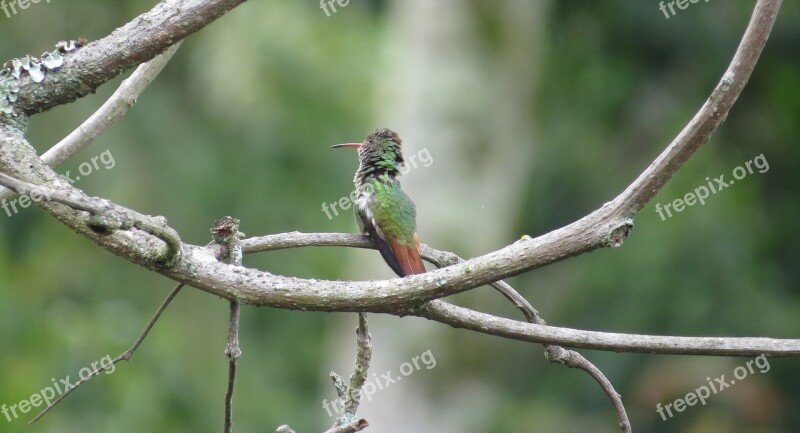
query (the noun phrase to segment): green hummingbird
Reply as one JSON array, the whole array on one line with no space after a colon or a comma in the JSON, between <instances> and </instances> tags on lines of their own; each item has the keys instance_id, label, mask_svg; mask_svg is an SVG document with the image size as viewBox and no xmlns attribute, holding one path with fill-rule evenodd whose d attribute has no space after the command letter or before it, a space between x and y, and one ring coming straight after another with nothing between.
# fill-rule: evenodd
<instances>
[{"instance_id":1,"label":"green hummingbird","mask_svg":"<svg viewBox=\"0 0 800 433\"><path fill-rule=\"evenodd\" d=\"M356 187L355 216L357 224L361 233L368 235L392 270L400 277L422 273L426 271L420 256L420 244L416 227L416 209L414 203L403 191L397 178L404 161L401 148L402 141L396 133L386 128L379 128L360 143L345 143L332 146L334 148L358 148L359 167L354 176L354 182Z\"/></svg>"}]
</instances>

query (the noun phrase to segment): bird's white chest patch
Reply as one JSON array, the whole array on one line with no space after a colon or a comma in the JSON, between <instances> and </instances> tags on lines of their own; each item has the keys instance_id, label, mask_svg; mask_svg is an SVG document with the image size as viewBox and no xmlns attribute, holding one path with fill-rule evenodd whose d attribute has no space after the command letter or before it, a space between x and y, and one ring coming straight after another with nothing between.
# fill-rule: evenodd
<instances>
[{"instance_id":1,"label":"bird's white chest patch","mask_svg":"<svg viewBox=\"0 0 800 433\"><path fill-rule=\"evenodd\" d=\"M363 192L356 200L356 204L359 210L369 213L369 203L372 198L372 194L368 192Z\"/></svg>"}]
</instances>

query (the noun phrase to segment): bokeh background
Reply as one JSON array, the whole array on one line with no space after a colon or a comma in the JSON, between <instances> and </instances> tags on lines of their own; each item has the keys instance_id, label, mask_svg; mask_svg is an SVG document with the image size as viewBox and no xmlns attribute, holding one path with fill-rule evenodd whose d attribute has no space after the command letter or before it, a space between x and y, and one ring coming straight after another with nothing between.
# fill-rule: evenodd
<instances>
[{"instance_id":1,"label":"bokeh background","mask_svg":"<svg viewBox=\"0 0 800 433\"><path fill-rule=\"evenodd\" d=\"M613 198L653 160L702 104L730 61L751 13L753 1L698 2L666 19L655 0L613 0L595 2L440 0L351 1L328 17L316 1L250 1L190 38L126 116L58 171L75 175L80 164L106 152L115 159L76 182L81 189L143 212L164 215L188 243L206 244L212 220L228 214L238 218L248 236L291 231L356 231L350 209L328 218L321 208L350 193L357 158L351 152L329 150L329 144L360 140L379 125L399 130L407 155L430 156L429 163L410 168L402 183L417 204L419 233L424 242L469 258L568 224ZM624 247L597 251L510 279L551 324L585 329L653 334L798 337L800 305L798 233L800 178L800 5L787 0L750 82L725 123L640 214ZM0 404L13 405L100 358L126 350L172 286L172 282L100 250L33 206L9 217L0 211ZM363 404L360 413L379 432L615 432L615 418L602 392L585 373L546 363L540 346L486 336L418 319L372 315L375 373L398 372L401 365L429 349L437 366L416 371ZM177 298L132 360L82 387L35 426L26 426L32 412L11 422L0 416L1 432L191 432L220 430L226 378L227 302L191 288ZM271 431L286 422L299 432L323 431L332 423L321 403L335 397L328 371L351 374L356 316L244 307L242 321L242 348L235 411L236 431ZM664 422L655 411L656 403L666 404L747 362L747 358L647 355L581 351L607 374L623 397L636 432L800 432L800 359L769 359L770 367ZM0 59L51 50L56 41L81 36L97 40L154 5L155 0L55 0L33 4L9 18L0 12ZM245 265L280 274L327 279L386 279L393 275L375 251L315 248L247 256ZM87 98L33 118L29 139L41 153L78 125L113 92L121 77ZM762 154L770 166L663 222L653 206L669 202ZM497 294L485 287L454 297L453 302L509 317L521 317Z\"/></svg>"}]
</instances>

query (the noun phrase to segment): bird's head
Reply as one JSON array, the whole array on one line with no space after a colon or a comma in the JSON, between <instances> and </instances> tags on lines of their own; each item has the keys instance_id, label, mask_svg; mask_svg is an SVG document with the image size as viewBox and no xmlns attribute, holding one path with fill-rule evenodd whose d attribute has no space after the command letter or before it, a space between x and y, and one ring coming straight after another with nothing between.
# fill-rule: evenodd
<instances>
[{"instance_id":1,"label":"bird's head","mask_svg":"<svg viewBox=\"0 0 800 433\"><path fill-rule=\"evenodd\" d=\"M384 174L394 177L399 173L400 168L404 162L401 147L402 141L396 132L386 128L380 128L371 134L362 143L347 143L334 145L332 148L354 148L358 150L360 165L357 176L363 180L369 177L377 177Z\"/></svg>"}]
</instances>

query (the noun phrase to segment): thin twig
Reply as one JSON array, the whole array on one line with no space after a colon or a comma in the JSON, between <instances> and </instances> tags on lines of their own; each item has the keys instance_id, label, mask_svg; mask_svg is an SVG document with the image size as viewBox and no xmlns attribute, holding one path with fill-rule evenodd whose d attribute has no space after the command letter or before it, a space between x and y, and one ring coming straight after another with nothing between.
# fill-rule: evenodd
<instances>
[{"instance_id":1,"label":"thin twig","mask_svg":"<svg viewBox=\"0 0 800 433\"><path fill-rule=\"evenodd\" d=\"M67 389L64 393L38 413L28 424L32 424L41 418L60 402L80 386L122 360L129 361L135 352L142 343L167 307L181 290L185 284L181 283L175 286L158 308L144 329L140 334L131 347L112 360L110 364L94 370L86 378L82 378Z\"/></svg>"},{"instance_id":2,"label":"thin twig","mask_svg":"<svg viewBox=\"0 0 800 433\"><path fill-rule=\"evenodd\" d=\"M228 384L225 399L224 428L224 432L228 433L232 432L233 425L232 416L233 396L237 370L237 362L241 354L239 343L240 303L233 301L230 304L230 315L228 341L225 352L229 359L229 373Z\"/></svg>"},{"instance_id":3,"label":"thin twig","mask_svg":"<svg viewBox=\"0 0 800 433\"><path fill-rule=\"evenodd\" d=\"M357 419L343 425L337 426L325 431L324 433L353 433L364 429L370 425L365 419ZM287 425L280 425L276 430L276 432L281 433L296 433L293 429Z\"/></svg>"},{"instance_id":4,"label":"thin twig","mask_svg":"<svg viewBox=\"0 0 800 433\"><path fill-rule=\"evenodd\" d=\"M110 210L112 206L108 200L100 199L92 199L84 195L72 190L60 190L44 186L36 185L21 180L0 172L0 184L10 189L19 194L25 194L31 197L32 202L49 201L64 204L76 210L85 211L94 214L101 214Z\"/></svg>"},{"instance_id":5,"label":"thin twig","mask_svg":"<svg viewBox=\"0 0 800 433\"><path fill-rule=\"evenodd\" d=\"M364 419L357 419L348 423L334 427L326 431L325 433L351 433L359 431L369 426L369 423Z\"/></svg>"},{"instance_id":6,"label":"thin twig","mask_svg":"<svg viewBox=\"0 0 800 433\"><path fill-rule=\"evenodd\" d=\"M629 433L632 431L630 422L620 395L616 391L611 383L602 372L601 370L594 365L579 353L575 351L565 349L559 346L548 345L545 352L548 361L560 363L569 367L581 369L589 374L599 385L606 395L615 411L618 421L618 425L622 433Z\"/></svg>"},{"instance_id":7,"label":"thin twig","mask_svg":"<svg viewBox=\"0 0 800 433\"><path fill-rule=\"evenodd\" d=\"M369 332L366 313L359 313L358 316L359 323L356 331L357 339L357 350L354 370L350 378L350 382L346 394L344 408L344 413L339 419L338 425L349 423L354 418L361 400L362 393L362 389L368 377L368 371L372 355L371 336Z\"/></svg>"},{"instance_id":8,"label":"thin twig","mask_svg":"<svg viewBox=\"0 0 800 433\"><path fill-rule=\"evenodd\" d=\"M344 383L343 379L336 372L331 372L330 376L339 399L344 402L342 414L338 416L333 426L324 433L352 433L366 428L369 424L366 420L357 418L356 413L361 400L362 389L368 377L368 371L372 353L371 336L369 332L366 312L358 314L359 322L356 331L357 349L356 353L355 366L348 385ZM280 433L295 433L288 425L282 425L275 430Z\"/></svg>"},{"instance_id":9,"label":"thin twig","mask_svg":"<svg viewBox=\"0 0 800 433\"><path fill-rule=\"evenodd\" d=\"M237 370L237 363L242 353L239 343L240 313L241 309L239 302L234 300L230 302L229 330L225 352L229 360L229 371L228 382L224 404L224 433L231 433L233 429L233 399ZM245 235L239 231L239 219L227 216L215 221L211 230L212 236L212 244L217 245L216 258L236 266L241 266L242 260L241 238Z\"/></svg>"}]
</instances>

